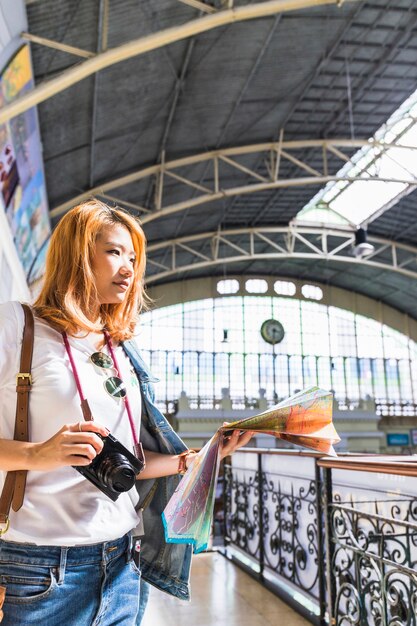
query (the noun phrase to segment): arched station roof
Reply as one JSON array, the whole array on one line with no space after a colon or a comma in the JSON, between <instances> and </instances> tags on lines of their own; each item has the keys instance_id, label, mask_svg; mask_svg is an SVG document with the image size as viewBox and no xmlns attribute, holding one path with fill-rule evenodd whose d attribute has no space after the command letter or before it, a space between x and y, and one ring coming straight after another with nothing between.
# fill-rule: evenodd
<instances>
[{"instance_id":1,"label":"arched station roof","mask_svg":"<svg viewBox=\"0 0 417 626\"><path fill-rule=\"evenodd\" d=\"M27 0L28 30L23 39L32 41L32 55L37 86L31 97L37 98L50 208L53 223L79 199L93 194L120 205L142 217L149 244L148 274L150 285L202 276L232 273L290 276L335 285L373 297L417 318L417 191L412 183L403 196L366 221L369 241L375 244L375 256L358 260L353 254L354 229L344 224L337 233L334 227L318 224L306 232L293 223L297 214L328 181L337 178L339 170L417 88L417 7L413 0L272 0L261 2L249 0L96 0ZM364 172L364 177L385 180L383 174Z\"/></svg>"}]
</instances>

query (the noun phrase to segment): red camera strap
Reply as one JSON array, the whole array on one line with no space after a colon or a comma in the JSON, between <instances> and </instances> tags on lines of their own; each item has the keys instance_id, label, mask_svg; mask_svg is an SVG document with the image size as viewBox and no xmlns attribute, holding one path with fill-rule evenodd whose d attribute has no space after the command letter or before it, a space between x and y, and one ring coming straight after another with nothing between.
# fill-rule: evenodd
<instances>
[{"instance_id":1,"label":"red camera strap","mask_svg":"<svg viewBox=\"0 0 417 626\"><path fill-rule=\"evenodd\" d=\"M65 347L70 361L81 403L81 407L85 421L94 420L87 400L84 395L78 373L73 356L71 347L68 340L67 334L64 331L62 334ZM139 441L126 389L126 396L123 398L128 416L131 430L134 442L134 448L136 457L144 463L145 461L142 446ZM114 364L118 377L123 381L113 347L109 333L105 330L103 330L104 336Z\"/></svg>"}]
</instances>

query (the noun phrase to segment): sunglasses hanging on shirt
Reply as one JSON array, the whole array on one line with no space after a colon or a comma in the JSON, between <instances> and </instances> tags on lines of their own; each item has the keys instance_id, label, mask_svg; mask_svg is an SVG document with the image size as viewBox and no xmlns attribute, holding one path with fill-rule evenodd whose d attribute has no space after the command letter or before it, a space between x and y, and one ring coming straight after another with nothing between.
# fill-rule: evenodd
<instances>
[{"instance_id":1,"label":"sunglasses hanging on shirt","mask_svg":"<svg viewBox=\"0 0 417 626\"><path fill-rule=\"evenodd\" d=\"M104 387L108 394L114 398L125 398L127 394L127 389L122 379L118 376L111 375L103 383ZM95 352L89 357L91 362L97 367L105 371L113 369L116 369L114 362L112 357L102 352Z\"/></svg>"}]
</instances>

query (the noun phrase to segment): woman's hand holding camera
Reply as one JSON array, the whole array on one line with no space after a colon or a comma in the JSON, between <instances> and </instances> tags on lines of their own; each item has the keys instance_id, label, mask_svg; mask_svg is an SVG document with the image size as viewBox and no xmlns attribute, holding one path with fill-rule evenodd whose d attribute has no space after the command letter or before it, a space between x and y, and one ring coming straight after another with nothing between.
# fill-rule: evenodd
<instances>
[{"instance_id":1,"label":"woman's hand holding camera","mask_svg":"<svg viewBox=\"0 0 417 626\"><path fill-rule=\"evenodd\" d=\"M103 448L103 442L99 435L106 437L110 432L104 427L96 422L90 421L88 422L79 422L65 425L52 437L48 440L44 442L32 444L30 456L31 456L30 469L38 471L46 471L56 469L63 466L87 466L100 453Z\"/></svg>"}]
</instances>

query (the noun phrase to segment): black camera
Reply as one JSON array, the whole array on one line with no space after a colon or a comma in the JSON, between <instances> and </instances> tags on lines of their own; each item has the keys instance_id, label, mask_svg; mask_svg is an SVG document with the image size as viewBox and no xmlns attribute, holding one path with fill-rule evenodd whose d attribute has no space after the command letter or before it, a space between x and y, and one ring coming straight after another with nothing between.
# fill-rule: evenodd
<instances>
[{"instance_id":1,"label":"black camera","mask_svg":"<svg viewBox=\"0 0 417 626\"><path fill-rule=\"evenodd\" d=\"M128 491L134 486L137 474L143 469L143 463L130 452L115 438L110 433L106 438L96 434L102 439L104 446L102 450L93 460L88 466L72 466L112 500L116 501L121 493Z\"/></svg>"}]
</instances>

